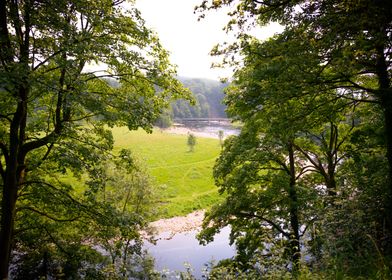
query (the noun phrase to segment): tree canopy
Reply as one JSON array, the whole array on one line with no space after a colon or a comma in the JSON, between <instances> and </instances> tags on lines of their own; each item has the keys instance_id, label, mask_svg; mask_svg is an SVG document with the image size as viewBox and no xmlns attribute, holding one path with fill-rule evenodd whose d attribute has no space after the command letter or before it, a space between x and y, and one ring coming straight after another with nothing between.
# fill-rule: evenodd
<instances>
[{"instance_id":1,"label":"tree canopy","mask_svg":"<svg viewBox=\"0 0 392 280\"><path fill-rule=\"evenodd\" d=\"M81 217L95 217L96 225L144 224L137 218L137 212L133 211L127 222L110 218L108 203L96 197L103 187L102 166L110 157L113 141L108 126L126 126L130 129L144 128L149 131L162 110L176 97L188 97L188 93L174 77L175 69L169 62L167 53L160 44L156 34L149 30L132 2L103 0L99 1L64 1L46 2L33 1L2 1L0 5L0 93L0 163L1 185L0 278L7 279L11 253L21 243L20 233L33 234L36 229L35 223L40 220L56 222L75 221L88 222ZM84 192L76 191L75 186L65 184L58 178L58 174L73 174L82 179ZM45 226L44 236L58 246L56 232L51 232L51 227ZM85 230L97 230L86 226ZM137 226L132 229L134 237Z\"/></svg>"},{"instance_id":2,"label":"tree canopy","mask_svg":"<svg viewBox=\"0 0 392 280\"><path fill-rule=\"evenodd\" d=\"M375 268L386 277L388 268L380 268L372 261L378 253L387 259L391 252L392 161L391 136L391 53L392 7L390 1L279 1L230 0L226 1L205 1L196 9L203 18L208 10L229 6L231 19L225 29L229 32L236 32L237 40L232 44L217 45L211 53L224 57L222 65L235 65L233 82L226 91L225 101L229 116L244 123L241 134L226 141L221 155L217 161L214 170L215 183L227 197L224 203L213 208L205 219L201 240L209 241L220 228L230 224L232 229L231 240L236 243L240 251L234 265L244 271L253 271L259 276L275 278L274 269L277 261L284 274L291 270L295 275L301 269L300 260L308 267L319 268L327 274L334 263L345 264L336 269L341 273L369 277ZM247 31L251 28L266 24L274 20L284 26L284 31L265 41L249 35Z\"/></svg>"}]
</instances>

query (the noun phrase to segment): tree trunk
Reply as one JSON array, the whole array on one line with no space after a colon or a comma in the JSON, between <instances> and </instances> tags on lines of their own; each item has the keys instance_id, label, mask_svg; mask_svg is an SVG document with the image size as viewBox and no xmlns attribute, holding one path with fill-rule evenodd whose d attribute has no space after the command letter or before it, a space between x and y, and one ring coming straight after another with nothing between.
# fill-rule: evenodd
<instances>
[{"instance_id":1,"label":"tree trunk","mask_svg":"<svg viewBox=\"0 0 392 280\"><path fill-rule=\"evenodd\" d=\"M386 239L388 244L386 249L392 252L392 89L390 84L391 82L385 55L384 52L384 46L381 45L376 48L378 56L376 66L376 74L377 72L379 90L377 96L380 102L381 108L382 106L384 116L385 136L386 146L387 150L386 155L388 163L388 175L386 201L386 206L385 217L387 234Z\"/></svg>"},{"instance_id":2,"label":"tree trunk","mask_svg":"<svg viewBox=\"0 0 392 280\"><path fill-rule=\"evenodd\" d=\"M384 111L384 120L386 140L387 152L386 156L388 161L388 183L387 181L388 186L386 200L386 208L384 217L386 222L386 236L383 237L387 240L386 248L391 254L392 250L392 97L390 93L389 95L385 96Z\"/></svg>"},{"instance_id":3,"label":"tree trunk","mask_svg":"<svg viewBox=\"0 0 392 280\"><path fill-rule=\"evenodd\" d=\"M290 247L292 256L293 268L294 273L298 272L300 261L301 255L300 251L299 234L299 229L298 206L298 201L296 187L296 183L295 164L293 144L289 142L288 146L289 158L290 177L289 192L290 206L289 204L290 219L291 231L290 238L289 243L290 241Z\"/></svg>"},{"instance_id":4,"label":"tree trunk","mask_svg":"<svg viewBox=\"0 0 392 280\"><path fill-rule=\"evenodd\" d=\"M0 275L1 279L8 279L8 275L10 259L11 252L13 239L13 233L15 216L15 212L17 193L16 168L11 168L14 170L9 170L6 175L6 181L3 188L3 193L1 213L1 220L0 243Z\"/></svg>"},{"instance_id":5,"label":"tree trunk","mask_svg":"<svg viewBox=\"0 0 392 280\"><path fill-rule=\"evenodd\" d=\"M21 88L19 94L21 101L18 102L17 108L10 126L9 150L9 154L6 158L6 165L5 180L3 188L3 194L1 203L0 240L0 279L8 279L9 267L11 253L13 240L13 235L18 186L20 185L24 171L24 166L25 156L21 151L25 136L26 119L27 109L27 95L28 90Z\"/></svg>"},{"instance_id":6,"label":"tree trunk","mask_svg":"<svg viewBox=\"0 0 392 280\"><path fill-rule=\"evenodd\" d=\"M387 102L386 101L387 105L385 109L384 107L385 128L386 139L387 149L387 156L389 168L389 186L390 194L392 194L392 96L389 96Z\"/></svg>"}]
</instances>

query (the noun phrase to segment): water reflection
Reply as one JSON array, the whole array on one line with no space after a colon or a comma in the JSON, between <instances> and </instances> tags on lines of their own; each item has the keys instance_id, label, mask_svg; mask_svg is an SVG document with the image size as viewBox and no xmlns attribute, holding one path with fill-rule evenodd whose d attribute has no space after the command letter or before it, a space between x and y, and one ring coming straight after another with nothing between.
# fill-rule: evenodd
<instances>
[{"instance_id":1,"label":"water reflection","mask_svg":"<svg viewBox=\"0 0 392 280\"><path fill-rule=\"evenodd\" d=\"M217 140L219 137L219 131L223 131L223 138L227 138L229 136L234 135L238 135L240 132L240 128L234 126L228 121L224 122L220 121L193 121L191 122L183 121L176 124L168 130L168 132L179 133L186 131L191 132L196 134L196 136L216 138ZM184 131L181 130L184 129Z\"/></svg>"},{"instance_id":2,"label":"water reflection","mask_svg":"<svg viewBox=\"0 0 392 280\"><path fill-rule=\"evenodd\" d=\"M156 245L148 243L145 246L148 251L155 259L156 265L156 270L161 271L168 268L171 271L184 271L185 269L184 263L189 263L194 270L194 274L197 279L201 279L202 271L203 269L208 262L214 261L216 262L223 259L230 258L235 255L235 247L229 245L229 240L230 228L226 227L217 235L215 237L213 242L205 246L200 245L195 237L198 231L193 231L177 234L172 238L166 241L165 236L158 236L161 238Z\"/></svg>"}]
</instances>

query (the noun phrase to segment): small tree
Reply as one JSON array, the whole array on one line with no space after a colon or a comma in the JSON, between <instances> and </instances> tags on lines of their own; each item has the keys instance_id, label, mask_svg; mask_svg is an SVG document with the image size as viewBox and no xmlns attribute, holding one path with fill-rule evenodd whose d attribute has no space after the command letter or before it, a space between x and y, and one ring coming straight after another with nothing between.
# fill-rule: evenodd
<instances>
[{"instance_id":1,"label":"small tree","mask_svg":"<svg viewBox=\"0 0 392 280\"><path fill-rule=\"evenodd\" d=\"M194 147L196 144L196 138L194 134L190 133L188 133L187 145L189 146L189 151L192 152L194 151Z\"/></svg>"},{"instance_id":2,"label":"small tree","mask_svg":"<svg viewBox=\"0 0 392 280\"><path fill-rule=\"evenodd\" d=\"M219 130L218 133L218 135L220 143L221 148L223 148L224 133L224 132L223 130Z\"/></svg>"}]
</instances>

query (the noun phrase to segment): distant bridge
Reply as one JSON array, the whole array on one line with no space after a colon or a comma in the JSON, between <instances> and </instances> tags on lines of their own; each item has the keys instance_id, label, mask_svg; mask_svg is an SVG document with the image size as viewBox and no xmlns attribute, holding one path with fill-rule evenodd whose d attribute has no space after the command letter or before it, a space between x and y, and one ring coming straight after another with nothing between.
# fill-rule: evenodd
<instances>
[{"instance_id":1,"label":"distant bridge","mask_svg":"<svg viewBox=\"0 0 392 280\"><path fill-rule=\"evenodd\" d=\"M230 119L228 118L183 118L181 119L174 119L174 123L194 123L199 122L216 123L230 123Z\"/></svg>"}]
</instances>

